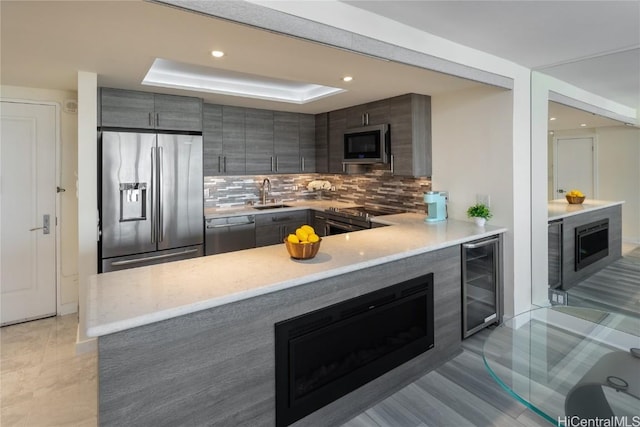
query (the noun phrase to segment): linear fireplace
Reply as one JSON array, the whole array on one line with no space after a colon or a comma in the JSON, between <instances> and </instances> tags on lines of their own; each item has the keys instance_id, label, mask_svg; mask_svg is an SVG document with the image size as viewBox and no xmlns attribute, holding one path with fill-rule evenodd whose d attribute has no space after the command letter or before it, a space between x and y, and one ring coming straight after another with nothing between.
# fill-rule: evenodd
<instances>
[{"instance_id":1,"label":"linear fireplace","mask_svg":"<svg viewBox=\"0 0 640 427\"><path fill-rule=\"evenodd\" d=\"M583 225L575 228L575 271L578 271L595 262L605 257L609 254L609 219L605 219Z\"/></svg>"},{"instance_id":2,"label":"linear fireplace","mask_svg":"<svg viewBox=\"0 0 640 427\"><path fill-rule=\"evenodd\" d=\"M276 394L276 427L287 426L433 347L434 343L433 273L426 275L275 324Z\"/></svg>"}]
</instances>

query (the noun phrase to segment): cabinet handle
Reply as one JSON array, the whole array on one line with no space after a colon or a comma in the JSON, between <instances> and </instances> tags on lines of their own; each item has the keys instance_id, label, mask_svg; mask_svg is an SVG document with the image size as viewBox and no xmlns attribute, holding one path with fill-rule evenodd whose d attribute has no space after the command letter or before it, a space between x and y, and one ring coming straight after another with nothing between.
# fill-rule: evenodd
<instances>
[{"instance_id":1,"label":"cabinet handle","mask_svg":"<svg viewBox=\"0 0 640 427\"><path fill-rule=\"evenodd\" d=\"M227 166L226 156L223 156L223 172L227 173L225 172L227 172L226 164Z\"/></svg>"},{"instance_id":2,"label":"cabinet handle","mask_svg":"<svg viewBox=\"0 0 640 427\"><path fill-rule=\"evenodd\" d=\"M305 156L301 157L301 171L305 172L305 157L303 157Z\"/></svg>"},{"instance_id":3,"label":"cabinet handle","mask_svg":"<svg viewBox=\"0 0 640 427\"><path fill-rule=\"evenodd\" d=\"M221 167L221 156L218 156L218 172L222 172Z\"/></svg>"},{"instance_id":4,"label":"cabinet handle","mask_svg":"<svg viewBox=\"0 0 640 427\"><path fill-rule=\"evenodd\" d=\"M272 155L270 158L270 169L272 173L274 170L274 158Z\"/></svg>"},{"instance_id":5,"label":"cabinet handle","mask_svg":"<svg viewBox=\"0 0 640 427\"><path fill-rule=\"evenodd\" d=\"M367 113L365 113L365 124L368 125L369 125L369 114Z\"/></svg>"},{"instance_id":6,"label":"cabinet handle","mask_svg":"<svg viewBox=\"0 0 640 427\"><path fill-rule=\"evenodd\" d=\"M148 114L148 124L151 128L153 125L152 118L152 114L150 111Z\"/></svg>"},{"instance_id":7,"label":"cabinet handle","mask_svg":"<svg viewBox=\"0 0 640 427\"><path fill-rule=\"evenodd\" d=\"M394 173L394 156L392 153L390 156L390 171L393 176Z\"/></svg>"},{"instance_id":8,"label":"cabinet handle","mask_svg":"<svg viewBox=\"0 0 640 427\"><path fill-rule=\"evenodd\" d=\"M159 113L157 113L155 114L156 120L156 124L155 122L156 127L160 126L159 119Z\"/></svg>"},{"instance_id":9,"label":"cabinet handle","mask_svg":"<svg viewBox=\"0 0 640 427\"><path fill-rule=\"evenodd\" d=\"M275 159L275 171L278 172L279 170L279 156L276 156Z\"/></svg>"}]
</instances>

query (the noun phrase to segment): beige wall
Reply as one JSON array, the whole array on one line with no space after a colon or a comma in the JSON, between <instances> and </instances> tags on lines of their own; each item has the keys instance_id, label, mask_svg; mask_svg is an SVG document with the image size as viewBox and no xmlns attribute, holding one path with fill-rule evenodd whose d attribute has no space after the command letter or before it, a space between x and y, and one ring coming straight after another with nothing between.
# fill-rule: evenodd
<instances>
[{"instance_id":1,"label":"beige wall","mask_svg":"<svg viewBox=\"0 0 640 427\"><path fill-rule=\"evenodd\" d=\"M73 113L65 113L62 108L65 100L77 100L77 92L10 86L0 86L0 93L3 99L34 101L54 102L60 104L60 138L61 144L60 151L61 163L59 172L61 187L65 188L66 192L60 194L60 216L59 220L60 228L60 297L59 306L60 314L65 314L77 311L78 299L78 266L77 261L78 245L76 181L77 163L77 115Z\"/></svg>"},{"instance_id":2,"label":"beige wall","mask_svg":"<svg viewBox=\"0 0 640 427\"><path fill-rule=\"evenodd\" d=\"M554 137L587 135L596 137L597 155L597 174L596 193L600 200L625 201L622 212L623 230L623 241L633 243L640 244L640 129L624 126L614 126L589 129L582 129L562 131L556 131ZM551 184L549 194L553 194L553 138L549 145L549 180Z\"/></svg>"},{"instance_id":3,"label":"beige wall","mask_svg":"<svg viewBox=\"0 0 640 427\"><path fill-rule=\"evenodd\" d=\"M510 229L505 236L504 260L505 314L513 315L517 298L514 294L514 215L513 125L513 105L512 92L495 88L487 87L442 95L432 96L432 118L433 162L432 188L437 191L450 191L449 217L467 221L466 211L469 206L476 203L476 194L485 194L490 196L490 204L494 217L490 220L490 224L500 225Z\"/></svg>"}]
</instances>

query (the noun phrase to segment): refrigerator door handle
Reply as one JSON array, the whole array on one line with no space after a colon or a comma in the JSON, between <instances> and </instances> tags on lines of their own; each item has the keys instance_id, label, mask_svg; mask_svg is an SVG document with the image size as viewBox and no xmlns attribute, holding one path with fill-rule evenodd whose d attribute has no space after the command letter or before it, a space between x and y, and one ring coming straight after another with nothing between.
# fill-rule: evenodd
<instances>
[{"instance_id":1,"label":"refrigerator door handle","mask_svg":"<svg viewBox=\"0 0 640 427\"><path fill-rule=\"evenodd\" d=\"M151 201L150 205L151 229L151 243L156 243L156 234L157 228L155 216L156 214L156 187L155 183L156 179L156 148L151 146L151 184L150 193Z\"/></svg>"},{"instance_id":2,"label":"refrigerator door handle","mask_svg":"<svg viewBox=\"0 0 640 427\"><path fill-rule=\"evenodd\" d=\"M158 165L157 164L158 172L158 188L157 192L158 198L158 241L161 242L164 240L163 208L162 202L163 182L163 147L158 147L158 161L157 159Z\"/></svg>"}]
</instances>

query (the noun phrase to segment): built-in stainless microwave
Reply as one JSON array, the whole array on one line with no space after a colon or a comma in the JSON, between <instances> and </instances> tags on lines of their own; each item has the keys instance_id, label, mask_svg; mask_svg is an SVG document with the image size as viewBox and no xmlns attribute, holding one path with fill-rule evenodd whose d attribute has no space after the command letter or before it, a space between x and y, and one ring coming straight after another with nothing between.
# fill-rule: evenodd
<instances>
[{"instance_id":1,"label":"built-in stainless microwave","mask_svg":"<svg viewBox=\"0 0 640 427\"><path fill-rule=\"evenodd\" d=\"M390 132L389 125L384 124L382 125L368 126L356 128L346 130L344 134L344 152L343 163L357 163L361 164L376 163L388 163L390 148Z\"/></svg>"}]
</instances>

